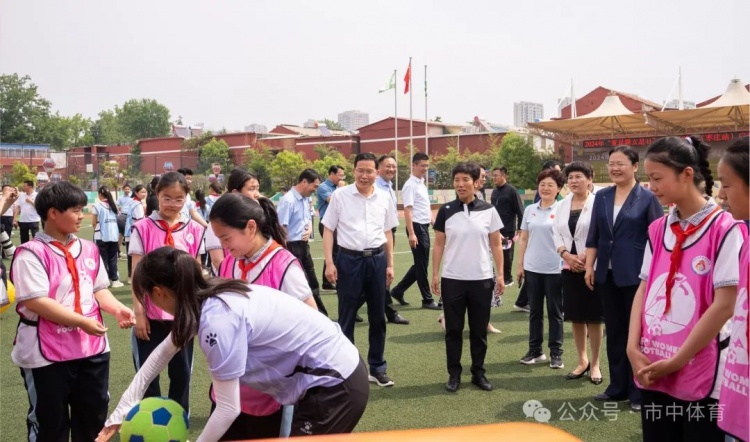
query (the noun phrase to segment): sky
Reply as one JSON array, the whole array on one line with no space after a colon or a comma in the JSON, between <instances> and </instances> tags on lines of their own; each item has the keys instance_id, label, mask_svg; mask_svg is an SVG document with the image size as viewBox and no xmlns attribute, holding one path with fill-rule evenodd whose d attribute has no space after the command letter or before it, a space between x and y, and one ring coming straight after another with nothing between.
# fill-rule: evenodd
<instances>
[{"instance_id":1,"label":"sky","mask_svg":"<svg viewBox=\"0 0 750 442\"><path fill-rule=\"evenodd\" d=\"M378 93L397 69L398 116L409 117L409 96L403 94L403 75L412 56L413 116L417 120L425 117L424 66L428 65L428 117L461 124L477 116L498 124L513 124L513 102L527 101L544 103L545 119L555 116L557 100L568 92L572 79L577 98L601 85L662 103L668 97L681 66L684 99L698 102L723 93L732 77L750 83L750 1L738 0L522 1L394 1L318 0L314 1L228 0L205 1L193 0L0 0L0 74L29 75L55 111L67 116L79 113L89 118L133 98L153 98L170 108L173 120L180 116L185 124L204 123L208 129L238 131L253 122L271 127L281 123L302 125L307 119L336 119L339 112L355 109L370 113L370 123L394 114L394 92Z\"/></svg>"}]
</instances>

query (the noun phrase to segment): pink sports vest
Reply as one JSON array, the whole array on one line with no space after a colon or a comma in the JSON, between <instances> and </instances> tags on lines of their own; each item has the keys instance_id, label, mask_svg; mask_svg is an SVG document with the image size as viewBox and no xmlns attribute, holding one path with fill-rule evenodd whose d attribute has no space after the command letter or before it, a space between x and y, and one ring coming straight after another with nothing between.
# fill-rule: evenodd
<instances>
[{"instance_id":1,"label":"pink sports vest","mask_svg":"<svg viewBox=\"0 0 750 442\"><path fill-rule=\"evenodd\" d=\"M194 256L198 255L205 230L201 225L191 219L188 223L173 231L172 234L176 248L187 252ZM156 221L149 217L138 221L133 228L137 230L142 243L144 252L148 253L161 247L165 246L166 232ZM148 297L146 297L144 307L148 318L156 320L166 320L170 321L174 319L172 315L164 311L151 303Z\"/></svg>"},{"instance_id":2,"label":"pink sports vest","mask_svg":"<svg viewBox=\"0 0 750 442\"><path fill-rule=\"evenodd\" d=\"M682 260L675 276L670 312L664 315L666 301L665 290L666 280L670 265L670 251L663 245L667 218L663 217L653 222L649 227L650 241L654 249L649 274L649 279L642 307L641 334L640 346L643 353L653 362L672 357L684 342L700 318L713 302L714 294L712 272L719 249L727 233L736 223L728 213L721 211L708 222L708 226L698 240L683 249ZM681 400L690 401L702 400L708 397L713 389L717 370L719 354L719 336L706 347L701 350L680 370L655 382L649 389L659 391Z\"/></svg>"},{"instance_id":3,"label":"pink sports vest","mask_svg":"<svg viewBox=\"0 0 750 442\"><path fill-rule=\"evenodd\" d=\"M22 316L17 307L21 322L28 325L37 327L40 350L43 357L52 362L59 362L87 358L104 352L107 344L106 338L89 335L79 328L61 325L48 320L40 316L37 321L31 321ZM49 298L57 301L64 307L73 311L75 294L71 277L64 258L53 251L50 245L38 240L33 240L18 247L32 252L40 261L49 276ZM94 296L94 283L99 271L100 257L97 246L92 242L79 239L81 251L75 259L79 274L80 300L83 316L95 319L102 324L103 320L98 303Z\"/></svg>"},{"instance_id":4,"label":"pink sports vest","mask_svg":"<svg viewBox=\"0 0 750 442\"><path fill-rule=\"evenodd\" d=\"M719 427L736 438L746 441L750 440L749 414L750 402L750 372L748 344L748 307L750 259L750 249L745 241L740 252L740 273L737 297L727 358L723 375L719 400L720 408L723 412L719 414Z\"/></svg>"},{"instance_id":5,"label":"pink sports vest","mask_svg":"<svg viewBox=\"0 0 750 442\"><path fill-rule=\"evenodd\" d=\"M271 256L269 261L257 277L251 283L268 287L280 290L284 277L289 266L297 261L293 254L280 246ZM260 416L265 416L273 414L281 408L281 405L270 395L263 393L241 384L240 386L241 406L242 412L249 415ZM230 255L227 255L220 267L219 277L230 279L234 278L234 271L238 264L238 260Z\"/></svg>"}]
</instances>

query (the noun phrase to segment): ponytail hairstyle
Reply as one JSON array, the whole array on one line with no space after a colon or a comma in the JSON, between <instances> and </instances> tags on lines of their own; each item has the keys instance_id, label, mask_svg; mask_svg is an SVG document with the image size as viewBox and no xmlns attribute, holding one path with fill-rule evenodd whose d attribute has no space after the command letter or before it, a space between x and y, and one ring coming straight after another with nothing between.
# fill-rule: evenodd
<instances>
[{"instance_id":1,"label":"ponytail hairstyle","mask_svg":"<svg viewBox=\"0 0 750 442\"><path fill-rule=\"evenodd\" d=\"M168 172L160 177L158 183L154 189L156 194L157 194L166 189L175 185L179 185L187 196L189 193L189 186L185 177L182 173L176 172Z\"/></svg>"},{"instance_id":2,"label":"ponytail hairstyle","mask_svg":"<svg viewBox=\"0 0 750 442\"><path fill-rule=\"evenodd\" d=\"M202 306L205 300L227 292L247 295L251 290L247 283L237 280L228 280L216 278L207 281L203 275L200 266L193 256L185 252L172 247L165 246L157 249L145 255L134 270L132 280L133 291L137 300L143 304L156 286L168 289L175 300L174 320L171 331L173 344L179 348L183 348L198 331Z\"/></svg>"},{"instance_id":3,"label":"ponytail hairstyle","mask_svg":"<svg viewBox=\"0 0 750 442\"><path fill-rule=\"evenodd\" d=\"M133 200L137 201L141 201L140 200L137 195L140 191L146 189L145 185L139 184L132 189L133 199Z\"/></svg>"},{"instance_id":4,"label":"ponytail hairstyle","mask_svg":"<svg viewBox=\"0 0 750 442\"><path fill-rule=\"evenodd\" d=\"M286 246L286 236L279 223L278 216L273 203L268 198L262 197L257 201L239 193L225 193L213 204L210 215L212 221L219 221L229 227L240 230L244 230L250 220L255 220L258 231L266 237L271 238L284 247Z\"/></svg>"},{"instance_id":5,"label":"ponytail hairstyle","mask_svg":"<svg viewBox=\"0 0 750 442\"><path fill-rule=\"evenodd\" d=\"M695 136L685 137L676 137L675 136L662 138L656 141L649 146L646 153L647 160L660 163L674 170L677 174L681 173L688 167L692 168L693 172L693 181L696 187L700 189L701 182L705 181L705 194L711 197L714 181L713 176L709 166L708 157L710 146L702 142L700 138Z\"/></svg>"},{"instance_id":6,"label":"ponytail hairstyle","mask_svg":"<svg viewBox=\"0 0 750 442\"><path fill-rule=\"evenodd\" d=\"M158 212L159 208L158 198L155 190L158 185L160 179L159 176L154 176L151 181L147 189L148 193L146 203L146 216L150 216L154 210Z\"/></svg>"},{"instance_id":7,"label":"ponytail hairstyle","mask_svg":"<svg viewBox=\"0 0 750 442\"><path fill-rule=\"evenodd\" d=\"M101 186L98 190L98 194L101 196L105 197L110 208L116 215L119 213L115 202L111 194L111 193L106 186Z\"/></svg>"},{"instance_id":8,"label":"ponytail hairstyle","mask_svg":"<svg viewBox=\"0 0 750 442\"><path fill-rule=\"evenodd\" d=\"M198 189L193 193L195 194L195 198L198 203L201 210L205 210L207 208L206 203L204 191L200 189Z\"/></svg>"},{"instance_id":9,"label":"ponytail hairstyle","mask_svg":"<svg viewBox=\"0 0 750 442\"><path fill-rule=\"evenodd\" d=\"M221 195L223 191L222 185L216 180L209 185L209 189L218 195Z\"/></svg>"},{"instance_id":10,"label":"ponytail hairstyle","mask_svg":"<svg viewBox=\"0 0 750 442\"><path fill-rule=\"evenodd\" d=\"M745 186L749 186L750 173L749 169L750 161L750 137L745 136L733 142L726 150L721 159L721 161L728 165L744 182Z\"/></svg>"}]
</instances>

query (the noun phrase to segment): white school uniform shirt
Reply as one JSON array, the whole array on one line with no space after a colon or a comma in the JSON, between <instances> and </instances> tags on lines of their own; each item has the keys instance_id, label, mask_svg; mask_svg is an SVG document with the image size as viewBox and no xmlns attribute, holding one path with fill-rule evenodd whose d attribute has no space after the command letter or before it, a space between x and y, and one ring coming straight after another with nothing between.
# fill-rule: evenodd
<instances>
[{"instance_id":1,"label":"white school uniform shirt","mask_svg":"<svg viewBox=\"0 0 750 442\"><path fill-rule=\"evenodd\" d=\"M424 180L411 175L402 188L402 199L404 208L408 207L412 207L412 219L414 223L423 224L429 224L432 219L432 214L428 190L424 182Z\"/></svg>"},{"instance_id":2,"label":"white school uniform shirt","mask_svg":"<svg viewBox=\"0 0 750 442\"><path fill-rule=\"evenodd\" d=\"M49 296L49 278L46 270L35 254L27 250L18 248L14 257L12 271L17 303ZM37 327L30 326L25 324L19 324L15 343L11 354L11 358L14 364L22 368L34 369L53 364L43 357L41 353ZM106 268L100 256L99 271L94 282L93 292L95 293L108 287L110 283ZM31 321L38 321L38 316L19 303L18 309L23 316ZM74 235L70 235L70 239L75 241L70 250L72 256L78 256L81 251L80 241ZM55 240L41 230L35 238L48 243ZM64 257L63 252L55 247L51 247L52 252ZM110 351L108 338L104 353Z\"/></svg>"},{"instance_id":3,"label":"white school uniform shirt","mask_svg":"<svg viewBox=\"0 0 750 442\"><path fill-rule=\"evenodd\" d=\"M339 189L332 194L331 200L321 221L326 228L336 232L339 246L350 250L361 251L382 246L386 243L385 231L397 227L399 223L396 211L389 194L374 186L372 194L367 197L363 196L357 189L356 184L352 184Z\"/></svg>"},{"instance_id":4,"label":"white school uniform shirt","mask_svg":"<svg viewBox=\"0 0 750 442\"><path fill-rule=\"evenodd\" d=\"M739 272L738 259L743 240L739 224L730 229L727 233L716 258L712 271L713 285L715 289L739 284ZM686 229L688 224L697 225L707 216L709 216L716 206L714 201L710 200L702 209L688 219L680 221L674 206L670 211L667 221L667 226L679 221L682 230ZM719 361L715 384L710 396L714 399L718 399L727 356L726 348L719 352ZM640 279L644 281L648 281L654 246L649 239L644 251L644 259L641 270ZM713 224L710 220L696 232L687 239L683 245L683 249L688 247L703 236L704 232ZM676 242L676 238L671 228L667 227L664 232L663 245L672 251ZM732 318L723 325L718 336L720 340L727 339L731 335ZM717 211L713 216L719 215Z\"/></svg>"}]
</instances>

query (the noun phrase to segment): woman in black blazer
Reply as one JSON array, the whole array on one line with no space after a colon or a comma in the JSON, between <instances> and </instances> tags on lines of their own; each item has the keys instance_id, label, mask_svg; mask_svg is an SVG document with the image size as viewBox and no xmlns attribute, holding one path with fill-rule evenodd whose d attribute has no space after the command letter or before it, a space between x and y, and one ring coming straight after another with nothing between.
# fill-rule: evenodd
<instances>
[{"instance_id":1,"label":"woman in black blazer","mask_svg":"<svg viewBox=\"0 0 750 442\"><path fill-rule=\"evenodd\" d=\"M632 147L618 146L609 152L608 168L610 179L616 185L596 192L587 242L585 279L588 286L595 291L603 301L607 343L607 355L610 373L610 383L605 392L594 396L597 401L616 401L629 400L634 411L640 411L641 404L640 392L635 385L631 368L626 353L630 313L634 296L640 282L639 276L644 252L648 237L648 226L663 215L663 209L655 195L639 184L635 177L638 167L639 155Z\"/></svg>"}]
</instances>

